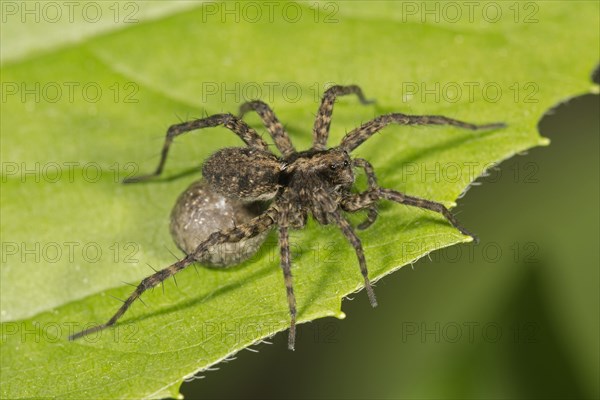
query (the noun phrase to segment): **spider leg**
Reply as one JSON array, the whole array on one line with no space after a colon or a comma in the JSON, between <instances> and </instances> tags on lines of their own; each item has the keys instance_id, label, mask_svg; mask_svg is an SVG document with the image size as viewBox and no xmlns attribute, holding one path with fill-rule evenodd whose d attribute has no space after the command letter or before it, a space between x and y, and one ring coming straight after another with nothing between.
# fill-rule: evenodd
<instances>
[{"instance_id":1,"label":"spider leg","mask_svg":"<svg viewBox=\"0 0 600 400\"><path fill-rule=\"evenodd\" d=\"M259 115L272 138L276 146L285 158L286 157L296 152L296 151L288 135L283 126L276 116L271 108L265 103L259 100L248 101L240 105L239 118L242 118L248 111L254 111Z\"/></svg>"},{"instance_id":2,"label":"spider leg","mask_svg":"<svg viewBox=\"0 0 600 400\"><path fill-rule=\"evenodd\" d=\"M348 152L352 151L373 135L388 125L393 123L401 125L449 125L471 130L495 129L506 127L505 123L494 123L479 125L469 123L441 116L431 115L409 115L398 113L393 113L380 116L370 121L363 124L345 135L341 142L340 147Z\"/></svg>"},{"instance_id":3,"label":"spider leg","mask_svg":"<svg viewBox=\"0 0 600 400\"><path fill-rule=\"evenodd\" d=\"M289 309L291 322L290 323L290 328L288 338L288 347L290 350L294 350L295 343L296 313L296 302L293 289L291 269L291 260L289 242L288 227L279 227L279 242L281 254L281 267L283 271Z\"/></svg>"},{"instance_id":4,"label":"spider leg","mask_svg":"<svg viewBox=\"0 0 600 400\"><path fill-rule=\"evenodd\" d=\"M367 100L359 86L355 85L343 86L337 85L331 87L325 91L318 111L313 130L313 144L312 149L319 150L325 150L329 133L330 126L334 103L337 96L356 94L362 104L370 104L374 102L373 100Z\"/></svg>"},{"instance_id":5,"label":"spider leg","mask_svg":"<svg viewBox=\"0 0 600 400\"><path fill-rule=\"evenodd\" d=\"M241 240L253 237L268 229L273 225L275 218L275 212L272 207L247 223L224 231L219 231L212 234L204 241L198 245L194 252L181 259L164 269L160 270L144 279L140 283L111 318L106 323L95 326L70 336L69 339L71 341L114 325L125 313L136 300L146 291L156 286L193 263L198 259L213 246L228 242L238 242Z\"/></svg>"},{"instance_id":6,"label":"spider leg","mask_svg":"<svg viewBox=\"0 0 600 400\"><path fill-rule=\"evenodd\" d=\"M342 199L341 206L344 211L351 212L361 210L370 206L381 199L388 200L407 205L425 209L440 213L456 228L464 235L471 236L477 242L477 237L464 228L452 214L443 204L433 201L407 195L394 190L381 188L376 188L357 194L352 194Z\"/></svg>"},{"instance_id":7,"label":"spider leg","mask_svg":"<svg viewBox=\"0 0 600 400\"><path fill-rule=\"evenodd\" d=\"M268 151L268 147L258 133L239 118L231 114L216 114L205 118L198 119L173 125L168 128L164 144L161 153L161 158L157 167L153 173L125 179L122 183L131 183L144 181L161 174L165 164L170 147L175 137L187 132L200 129L222 125L235 133L250 147Z\"/></svg>"},{"instance_id":8,"label":"spider leg","mask_svg":"<svg viewBox=\"0 0 600 400\"><path fill-rule=\"evenodd\" d=\"M333 216L336 223L355 250L359 263L361 272L363 276L368 297L370 302L373 307L377 307L377 301L368 276L368 271L364 254L361 242L358 236L357 236L349 222L342 216L338 210L336 210L330 214Z\"/></svg>"},{"instance_id":9,"label":"spider leg","mask_svg":"<svg viewBox=\"0 0 600 400\"><path fill-rule=\"evenodd\" d=\"M358 167L363 169L367 177L368 189L373 189L378 187L377 180L374 170L372 166L367 160L360 158L356 158L352 160L353 166ZM356 229L364 230L371 226L375 221L378 215L377 209L375 204L369 206L368 209L367 219L358 225Z\"/></svg>"}]
</instances>

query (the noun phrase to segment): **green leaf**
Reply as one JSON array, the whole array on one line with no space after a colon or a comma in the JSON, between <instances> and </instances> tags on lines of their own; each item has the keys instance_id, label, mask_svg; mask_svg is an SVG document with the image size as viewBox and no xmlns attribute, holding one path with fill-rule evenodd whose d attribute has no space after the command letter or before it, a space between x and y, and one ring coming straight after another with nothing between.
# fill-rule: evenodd
<instances>
[{"instance_id":1,"label":"green leaf","mask_svg":"<svg viewBox=\"0 0 600 400\"><path fill-rule=\"evenodd\" d=\"M489 15L464 13L459 20L421 21L422 15L392 2L354 2L277 5L272 16L264 8L259 19L239 2L237 14L225 14L223 4L196 5L183 11L167 2L147 2L134 9L137 22L125 21L126 8L116 17L106 2L102 23L95 25L84 19L39 24L6 14L8 23L2 25L2 267L1 271L2 369L0 392L3 398L51 397L68 398L146 398L177 397L181 380L288 326L289 319L275 236L271 235L257 255L243 265L224 270L202 268L185 270L177 276L178 288L170 281L161 289L144 294L145 304L135 304L116 327L72 343L65 341L70 333L107 320L120 304L110 296L125 298L132 289L122 281L136 283L151 272L147 264L161 269L172 263L175 248L168 234L168 215L177 196L200 174L136 185L120 185L122 178L154 169L167 126L179 120L231 110L251 96L271 103L299 149L307 148L320 95L327 83L358 84L378 104L364 107L353 97L340 99L334 113L330 144L338 143L345 132L376 115L396 111L418 114L441 114L476 123L507 121L508 129L476 133L441 127L388 127L354 153L373 162L381 185L452 205L473 180L493 164L532 147L548 143L536 133L536 123L545 110L571 93L586 91L588 72L597 60L598 36L590 26L597 26L598 2L581 2L574 16L571 4L535 3L515 14L508 3L500 3L501 18L494 23ZM335 228L310 224L304 231L293 232L294 280L300 323L331 315L342 319L341 299L363 286L354 251ZM468 240L433 212L382 203L379 220L361 235L372 280L378 279L432 251ZM166 167L165 177L173 177L195 166L219 148L241 144L229 131L214 128L178 138ZM356 301L368 301L362 292Z\"/></svg>"}]
</instances>

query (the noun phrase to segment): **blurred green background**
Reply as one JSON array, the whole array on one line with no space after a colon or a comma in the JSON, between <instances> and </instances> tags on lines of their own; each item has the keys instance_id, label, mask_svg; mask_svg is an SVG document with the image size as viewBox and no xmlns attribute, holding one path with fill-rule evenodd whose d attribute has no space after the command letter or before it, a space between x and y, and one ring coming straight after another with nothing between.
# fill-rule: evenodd
<instances>
[{"instance_id":1,"label":"blurred green background","mask_svg":"<svg viewBox=\"0 0 600 400\"><path fill-rule=\"evenodd\" d=\"M482 242L443 249L378 281L376 289L380 307L372 310L363 291L342 302L346 320L324 319L300 326L296 352L286 350L287 333L276 335L270 342L237 353L235 361L217 364L219 370L200 373L201 378L181 386L186 398L599 398L599 331L599 108L598 95L564 91L564 98L582 95L556 107L548 116L539 111L539 131L553 143L502 162L466 194L455 210L461 222L480 237ZM451 65L465 64L452 75L458 80L489 78L476 75L480 65L459 49L464 40L480 44L482 55L487 47L508 49L504 59L484 60L506 69L503 82L511 81L513 73L526 80L528 63L549 67L542 57L560 52L535 31L548 32L547 20L557 21L554 29L561 30L560 21L578 20L564 15L565 8L561 3L503 2L500 8L518 21L496 24L478 17L475 24L455 25L447 3L427 2L432 14L424 14L425 2L362 2L306 2L301 4L322 22L330 16L343 24L315 25L314 37L298 37L293 23L272 25L230 20L218 30L224 3L208 3L211 36L191 38L184 23L174 37L182 41L192 41L196 53L183 60L171 54L172 37L156 42L140 42L140 31L152 36L152 23L115 26L114 22L62 24L27 23L3 26L2 63L11 67L22 65L44 77L44 65L35 64L36 53L53 63L53 50L57 48L57 66L72 58L74 75L83 82L93 79L93 72L110 65L116 80L134 74L163 91L141 93L141 100L162 112L138 117L135 103L104 109L101 104L65 105L76 110L72 115L55 112L51 104L41 105L50 130L60 122L88 128L96 136L74 135L71 159L76 161L80 147L106 162L111 142L121 140L122 118L135 127L165 126L172 121L177 101L187 111L190 97L203 108L228 111L237 101L204 95L198 90L204 81L224 81L233 68L248 81L292 81L301 75L303 82L352 81L364 75L377 84L382 107L407 107L398 111L450 110L446 113L478 110L487 119L495 104L458 104L421 101L401 103L400 81L434 82L447 72L445 63L419 63L419 57L404 55L401 50L421 51L428 60L440 52ZM543 94L575 86L586 79L579 63L557 58L556 70L543 71L556 78L556 88L541 87L536 99L546 104ZM130 2L143 5L137 15L144 22L185 13L199 5L195 2ZM52 160L54 139L15 150L6 146L8 126L2 125L3 152L13 160ZM348 54L360 48L356 58L320 61L334 70L300 69L313 61L317 55ZM132 159L150 158L162 138L155 135L139 146L131 145ZM378 82L378 71L392 72L400 65L411 72L411 77L398 76L398 82ZM278 58L278 52L298 44L300 59ZM432 33L437 46L421 48L418 35ZM510 49L529 48L531 60L512 58ZM515 102L512 116L527 114L528 103ZM540 10L541 23L521 24L534 10ZM378 45L389 51L398 42L398 56L377 55ZM393 29L399 22L411 37L400 37ZM513 28L528 36L526 44L510 34ZM171 166L190 166L189 157L171 161ZM278 109L301 107L275 98ZM121 23L134 8L123 6L119 18ZM371 110L357 110L358 121L370 117ZM123 36L111 43L111 32L123 28ZM593 26L581 26L577 29L598 32L598 18ZM28 80L14 67L12 79ZM296 133L303 129L298 121L288 122ZM23 2L3 2L3 17L10 9L5 6ZM380 19L386 8L392 22ZM598 47L588 50L598 61ZM239 2L229 2L231 10L241 6ZM366 20L382 29L366 28ZM110 277L106 287L120 284ZM222 138L211 138L214 149ZM112 135L103 143L103 130ZM305 113L308 121L314 112L312 108ZM91 45L77 47L91 37ZM470 2L482 7L490 3ZM234 67L232 59L243 63ZM236 143L232 137L222 141Z\"/></svg>"}]
</instances>

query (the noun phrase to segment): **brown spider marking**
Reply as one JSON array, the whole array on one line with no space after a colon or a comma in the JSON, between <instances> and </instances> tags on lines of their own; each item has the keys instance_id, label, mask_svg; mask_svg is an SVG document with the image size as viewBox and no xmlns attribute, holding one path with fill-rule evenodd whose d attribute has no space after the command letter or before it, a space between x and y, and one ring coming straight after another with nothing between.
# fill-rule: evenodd
<instances>
[{"instance_id":1,"label":"brown spider marking","mask_svg":"<svg viewBox=\"0 0 600 400\"><path fill-rule=\"evenodd\" d=\"M356 94L363 104L369 104L358 85L330 87L325 93L313 128L313 147L309 150L296 152L287 133L269 106L261 101L252 101L242 105L239 117L229 114L220 114L174 125L168 129L159 164L153 173L128 180L124 183L144 181L161 174L174 137L193 130L222 125L237 134L247 147L222 149L211 156L203 165L203 176L213 190L227 197L244 201L269 200L270 204L265 211L248 222L235 227L214 232L188 255L170 266L144 279L108 322L72 335L69 339L73 340L113 325L142 294L203 257L212 246L224 243L234 243L259 235L277 225L281 252L280 263L283 272L291 321L287 347L293 350L295 342L296 302L293 287L288 229L303 229L309 215L322 224L332 224L338 227L355 250L369 300L374 308L377 304L370 280L361 241L342 213L368 210L367 219L357 227L363 229L371 225L377 217L376 205L381 199L434 211L441 214L462 233L473 237L455 218L442 203L406 195L397 191L379 187L371 164L363 159L352 159L349 154L369 138L389 124L410 125L449 125L472 130L505 128L503 123L476 125L441 116L422 116L394 113L380 116L347 133L338 147L326 148L334 102L337 96ZM273 154L257 132L240 119L250 109L258 113L282 156ZM350 192L354 182L353 168L363 168L368 180L368 189L361 193Z\"/></svg>"}]
</instances>

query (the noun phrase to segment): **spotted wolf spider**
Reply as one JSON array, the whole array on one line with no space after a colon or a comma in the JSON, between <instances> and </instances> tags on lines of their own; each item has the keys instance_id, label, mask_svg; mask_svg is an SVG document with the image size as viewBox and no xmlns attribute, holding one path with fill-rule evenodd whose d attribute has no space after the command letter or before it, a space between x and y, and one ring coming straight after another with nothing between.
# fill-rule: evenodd
<instances>
[{"instance_id":1,"label":"spotted wolf spider","mask_svg":"<svg viewBox=\"0 0 600 400\"><path fill-rule=\"evenodd\" d=\"M350 153L372 136L390 124L409 125L448 125L473 130L504 128L502 123L477 125L441 116L413 115L394 113L380 116L347 133L337 147L326 148L334 103L338 96L355 94L363 105L371 103L357 85L331 87L324 93L313 128L313 144L311 149L297 152L285 129L267 104L259 100L244 103L240 108L240 115L220 114L173 125L168 129L159 164L153 173L129 179L125 183L145 181L161 174L173 139L186 132L209 127L224 126L242 139L246 147L225 148L214 153L204 164L202 170L204 178L215 191L227 197L245 201L271 201L265 211L248 222L235 227L215 232L197 246L195 250L173 264L143 279L114 315L105 323L72 335L72 340L114 325L142 294L193 263L213 247L226 242L235 243L255 236L277 226L280 250L280 263L283 273L290 316L288 346L292 351L295 345L296 301L292 283L289 229L302 229L310 215L322 225L333 224L337 226L355 250L369 300L373 308L378 304L368 276L368 271L361 241L343 214L367 210L367 218L356 228L365 229L377 219L376 203L381 200L387 200L440 213L456 228L465 235L473 236L456 219L443 204L378 186L372 165L365 159L351 158ZM243 114L253 110L260 116L281 155L275 155L257 132L242 120ZM362 169L367 176L368 188L360 193L350 192L355 180L353 168Z\"/></svg>"}]
</instances>

